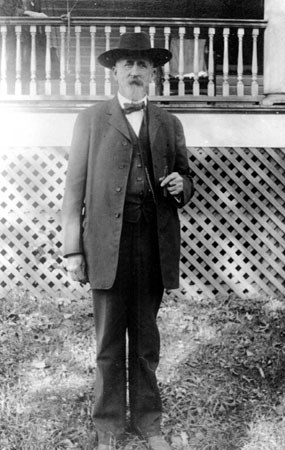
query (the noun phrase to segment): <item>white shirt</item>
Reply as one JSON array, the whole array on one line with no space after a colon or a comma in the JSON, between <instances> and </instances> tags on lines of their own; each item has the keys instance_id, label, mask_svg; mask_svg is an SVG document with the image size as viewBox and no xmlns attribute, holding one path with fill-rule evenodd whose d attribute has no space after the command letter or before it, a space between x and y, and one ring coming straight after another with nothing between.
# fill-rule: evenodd
<instances>
[{"instance_id":1,"label":"white shirt","mask_svg":"<svg viewBox=\"0 0 285 450\"><path fill-rule=\"evenodd\" d=\"M128 121L132 127L136 135L139 136L139 134L143 119L144 115L144 110L139 110L141 111L135 111L131 113L126 115L126 117ZM123 96L118 92L118 100L123 110L124 108L124 103L140 103L143 101L146 105L147 103L147 96L145 96L142 100L138 101L131 101Z\"/></svg>"}]
</instances>

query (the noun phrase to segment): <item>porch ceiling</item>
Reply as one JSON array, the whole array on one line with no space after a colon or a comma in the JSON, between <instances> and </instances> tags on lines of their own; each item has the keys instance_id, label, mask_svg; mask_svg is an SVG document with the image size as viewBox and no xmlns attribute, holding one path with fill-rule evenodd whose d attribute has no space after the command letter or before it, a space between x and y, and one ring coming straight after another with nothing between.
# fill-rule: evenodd
<instances>
[{"instance_id":1,"label":"porch ceiling","mask_svg":"<svg viewBox=\"0 0 285 450\"><path fill-rule=\"evenodd\" d=\"M238 2L235 0L190 0L110 0L78 0L69 1L70 8L74 16L126 16L130 17L137 16L141 16L164 17L179 17L222 18L255 19L263 19L264 4L264 0L239 0ZM42 2L43 9L48 11L50 16L58 16L67 12L67 1L63 0L51 1L47 0Z\"/></svg>"}]
</instances>

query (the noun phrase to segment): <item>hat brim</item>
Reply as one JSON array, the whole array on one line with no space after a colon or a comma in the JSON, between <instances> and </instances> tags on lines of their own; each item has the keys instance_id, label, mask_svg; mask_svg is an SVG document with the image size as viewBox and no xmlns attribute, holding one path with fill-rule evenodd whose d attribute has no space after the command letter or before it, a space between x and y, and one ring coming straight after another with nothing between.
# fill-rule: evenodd
<instances>
[{"instance_id":1,"label":"hat brim","mask_svg":"<svg viewBox=\"0 0 285 450\"><path fill-rule=\"evenodd\" d=\"M164 66L172 58L172 54L169 50L161 48L149 48L151 49L141 50L117 49L113 49L105 52L98 56L98 60L100 64L109 69L113 68L118 60L127 57L135 57L146 58L152 61L154 67Z\"/></svg>"}]
</instances>

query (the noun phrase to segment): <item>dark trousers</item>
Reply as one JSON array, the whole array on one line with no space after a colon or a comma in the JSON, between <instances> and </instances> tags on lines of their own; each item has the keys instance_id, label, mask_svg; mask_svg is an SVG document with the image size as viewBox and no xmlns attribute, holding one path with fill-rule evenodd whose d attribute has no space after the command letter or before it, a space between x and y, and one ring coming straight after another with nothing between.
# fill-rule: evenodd
<instances>
[{"instance_id":1,"label":"dark trousers","mask_svg":"<svg viewBox=\"0 0 285 450\"><path fill-rule=\"evenodd\" d=\"M160 340L156 319L163 295L163 290L158 252L157 231L156 224L152 222L147 222L142 218L136 223L124 222L121 239L118 268L115 282L112 288L108 290L92 290L93 295L97 346L97 363L94 418L99 438L103 442L104 433L112 432L116 437L124 431L126 423L127 397L129 402L131 425L145 436L160 434L161 407L161 401L155 373L159 362ZM125 352L128 347L128 356Z\"/></svg>"}]
</instances>

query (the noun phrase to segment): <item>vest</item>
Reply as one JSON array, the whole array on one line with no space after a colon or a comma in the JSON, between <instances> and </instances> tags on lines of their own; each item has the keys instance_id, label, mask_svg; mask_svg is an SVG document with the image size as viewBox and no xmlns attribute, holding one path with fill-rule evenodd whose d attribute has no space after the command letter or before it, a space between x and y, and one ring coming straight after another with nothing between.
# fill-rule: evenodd
<instances>
[{"instance_id":1,"label":"vest","mask_svg":"<svg viewBox=\"0 0 285 450\"><path fill-rule=\"evenodd\" d=\"M123 217L125 221L136 223L143 217L148 221L153 220L156 216L156 211L153 186L154 186L152 164L149 138L146 115L145 113L138 138L136 134L126 118L132 142L132 156L125 201L124 213Z\"/></svg>"}]
</instances>

